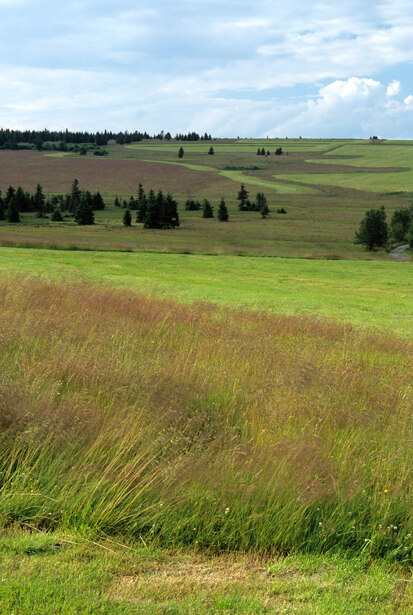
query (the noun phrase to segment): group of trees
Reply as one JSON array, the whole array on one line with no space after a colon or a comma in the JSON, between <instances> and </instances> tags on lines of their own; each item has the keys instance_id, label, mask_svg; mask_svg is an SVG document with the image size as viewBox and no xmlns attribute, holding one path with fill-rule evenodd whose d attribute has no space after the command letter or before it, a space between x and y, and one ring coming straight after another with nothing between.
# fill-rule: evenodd
<instances>
[{"instance_id":1,"label":"group of trees","mask_svg":"<svg viewBox=\"0 0 413 615\"><path fill-rule=\"evenodd\" d=\"M384 247L388 245L389 240L399 243L407 241L413 246L413 205L409 208L403 207L393 213L389 226L386 220L386 213L384 207L368 210L360 224L359 229L355 237L355 243L362 244L370 251L377 247Z\"/></svg>"},{"instance_id":2,"label":"group of trees","mask_svg":"<svg viewBox=\"0 0 413 615\"><path fill-rule=\"evenodd\" d=\"M175 140L180 141L195 141L204 140L208 141L212 140L212 139L211 135L205 132L204 135L199 135L198 133L194 132L190 132L186 134L183 134L179 133L175 135Z\"/></svg>"},{"instance_id":3,"label":"group of trees","mask_svg":"<svg viewBox=\"0 0 413 615\"><path fill-rule=\"evenodd\" d=\"M184 154L184 150L182 146L181 146L178 151L178 156L180 159L183 158ZM214 155L215 152L213 147L211 146L208 151L209 156L210 155Z\"/></svg>"},{"instance_id":4,"label":"group of trees","mask_svg":"<svg viewBox=\"0 0 413 615\"><path fill-rule=\"evenodd\" d=\"M79 224L94 224L94 211L104 209L105 205L104 201L99 191L94 193L80 190L78 179L74 179L70 193L53 195L49 199L44 195L42 186L38 183L35 191L32 195L29 191L24 191L19 185L16 189L10 185L4 197L0 191L0 220L3 219L16 223L20 222L20 213L35 212L38 218L42 218L51 213L52 221L59 221L63 220L63 212L67 212L74 217L75 221Z\"/></svg>"},{"instance_id":5,"label":"group of trees","mask_svg":"<svg viewBox=\"0 0 413 615\"><path fill-rule=\"evenodd\" d=\"M270 151L268 150L266 151L264 147L257 149L257 155L265 156L269 156L270 155ZM282 155L283 153L283 151L281 147L280 147L275 150L275 155Z\"/></svg>"},{"instance_id":6,"label":"group of trees","mask_svg":"<svg viewBox=\"0 0 413 615\"><path fill-rule=\"evenodd\" d=\"M248 197L250 193L244 188L246 187L242 184L240 189L237 195L238 205L238 209L241 211L259 211L264 219L269 215L270 212L267 200L264 193L258 192L255 201L251 202Z\"/></svg>"},{"instance_id":7,"label":"group of trees","mask_svg":"<svg viewBox=\"0 0 413 615\"><path fill-rule=\"evenodd\" d=\"M129 200L129 206L126 210L123 216L123 222L125 226L130 226L132 221L131 209L136 210L136 222L143 223L144 228L161 229L175 228L179 226L178 203L169 192L165 196L161 190L156 193L151 189L148 194L144 190L141 182L138 187L137 198L131 196ZM116 197L114 205L119 206L121 202Z\"/></svg>"}]
</instances>

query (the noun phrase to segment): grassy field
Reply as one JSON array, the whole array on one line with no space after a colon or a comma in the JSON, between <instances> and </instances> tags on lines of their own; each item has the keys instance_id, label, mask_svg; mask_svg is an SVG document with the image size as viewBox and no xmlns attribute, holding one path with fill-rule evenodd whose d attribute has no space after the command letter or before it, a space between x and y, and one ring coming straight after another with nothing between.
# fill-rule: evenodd
<instances>
[{"instance_id":1,"label":"grassy field","mask_svg":"<svg viewBox=\"0 0 413 615\"><path fill-rule=\"evenodd\" d=\"M39 275L49 279L87 280L188 302L200 301L239 308L262 309L291 314L310 315L345 321L365 328L374 327L407 337L413 335L413 277L409 263L367 261L292 259L257 257L213 256L177 254L63 251L17 248L0 248L0 256L3 272Z\"/></svg>"},{"instance_id":2,"label":"grassy field","mask_svg":"<svg viewBox=\"0 0 413 615\"><path fill-rule=\"evenodd\" d=\"M107 202L107 210L97 213L95 227L81 228L67 220L63 225L25 215L21 225L9 225L0 221L0 245L34 244L48 246L61 245L102 249L109 248L228 253L264 254L268 255L387 259L385 250L367 254L363 247L354 245L354 235L366 210L384 204L389 216L396 209L410 204L413 194L411 165L413 149L410 144L387 143L375 146L364 141L334 140L298 140L233 140L213 141L214 155L207 155L211 142L182 142L185 152L181 162L176 155L180 144L173 142L148 141L127 146L109 144L107 158L70 154L23 151L0 151L0 188L4 193L10 184L32 191L39 181L47 194L68 192L74 177L79 180L81 188L101 191ZM130 194L135 194L140 181L145 188L172 192L178 200L181 226L173 232L160 232L134 227L133 231L122 226L122 212L112 206L115 196L128 199ZM230 220L226 224L201 219L199 212L185 212L184 203L188 197L199 199L209 198L216 210L220 199L224 197L229 208ZM265 191L272 212L269 219L261 220L258 213L238 212L236 196L242 182L253 199L258 191ZM271 152L271 156L257 156L256 151L260 146ZM274 156L276 147L283 147L284 156ZM277 215L276 210L282 207L286 209L287 215Z\"/></svg>"},{"instance_id":3,"label":"grassy field","mask_svg":"<svg viewBox=\"0 0 413 615\"><path fill-rule=\"evenodd\" d=\"M108 615L131 614L159 615L164 614L187 615L192 612L201 615L232 613L247 614L356 615L371 613L378 615L409 615L413 598L411 580L401 566L371 561L362 557L357 559L327 555L291 555L281 558L236 554L214 555L192 551L167 551L120 539L92 542L79 536L61 532L50 534L13 530L0 537L0 600L4 612L22 615L49 615L56 612L64 615L104 613Z\"/></svg>"},{"instance_id":4,"label":"grassy field","mask_svg":"<svg viewBox=\"0 0 413 615\"><path fill-rule=\"evenodd\" d=\"M83 189L101 190L109 205L96 215L96 225L81 228L68 219L58 224L26 213L20 226L0 222L0 612L16 615L206 613L410 614L413 597L412 440L413 279L410 262L390 262L384 249L370 254L352 240L366 209L384 205L388 213L412 202L412 143L335 140L237 140L212 141L215 155L207 155L211 143L183 143L184 159L177 161L178 144L152 141L126 146L108 145L108 158L0 150L0 189L12 184L33 191L39 181L47 193L68 192L75 176ZM122 211L110 204L116 195L128 198L141 181L145 188L173 192L180 202L181 227L170 232L122 226ZM223 195L229 207L231 221L202 220L199 213L182 210L187 197L210 199L215 207ZM252 195L265 191L273 214L265 221L253 212L237 212L236 193L243 182ZM256 156L258 146L270 150L270 157ZM286 207L286 215L276 215L277 207ZM280 145L286 155L273 156Z\"/></svg>"},{"instance_id":5,"label":"grassy field","mask_svg":"<svg viewBox=\"0 0 413 615\"><path fill-rule=\"evenodd\" d=\"M22 522L49 529L61 527L85 533L125 534L158 545L186 545L268 552L288 552L292 549L310 552L345 551L408 561L413 549L411 496L412 440L411 342L384 335L362 333L348 326L308 318L183 304L87 284L56 284L15 277L1 280L1 444L0 448L1 480L0 518L6 523Z\"/></svg>"}]
</instances>

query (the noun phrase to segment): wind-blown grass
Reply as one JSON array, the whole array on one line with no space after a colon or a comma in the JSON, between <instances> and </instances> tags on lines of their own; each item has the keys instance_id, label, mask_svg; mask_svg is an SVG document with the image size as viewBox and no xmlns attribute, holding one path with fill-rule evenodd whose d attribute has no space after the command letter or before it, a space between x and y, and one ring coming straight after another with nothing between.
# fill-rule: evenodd
<instances>
[{"instance_id":1,"label":"wind-blown grass","mask_svg":"<svg viewBox=\"0 0 413 615\"><path fill-rule=\"evenodd\" d=\"M296 549L311 551L344 550L408 560L412 552L412 431L411 344L388 336L362 333L345 326L304 318L244 312L202 305L189 306L84 284L68 286L23 279L1 281L0 346L1 495L0 512L2 523L24 522L47 528L65 527L85 532L126 533L160 545L193 544L223 549L252 549L275 552Z\"/></svg>"}]
</instances>

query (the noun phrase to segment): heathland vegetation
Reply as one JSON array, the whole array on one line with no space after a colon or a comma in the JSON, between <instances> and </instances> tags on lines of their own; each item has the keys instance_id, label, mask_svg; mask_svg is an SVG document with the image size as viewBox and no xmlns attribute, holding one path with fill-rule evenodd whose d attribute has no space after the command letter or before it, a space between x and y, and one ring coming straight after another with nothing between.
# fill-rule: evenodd
<instances>
[{"instance_id":1,"label":"heathland vegetation","mask_svg":"<svg viewBox=\"0 0 413 615\"><path fill-rule=\"evenodd\" d=\"M51 151L43 140L40 151L0 151L0 181L5 219L0 222L0 523L0 601L7 611L31 615L35 603L39 613L290 613L351 614L372 612L409 614L412 597L411 568L413 552L412 485L412 263L389 262L386 250L410 237L413 193L403 189L410 174L411 144L291 140L212 140L207 136L185 139L184 157L178 158L180 144L170 137L130 140L121 132L105 142L106 157L71 151ZM374 177L377 189L356 189L361 175ZM301 179L315 172L323 177L319 184ZM85 204L93 218L77 224ZM21 222L9 220L13 208ZM92 206L99 193L100 207Z\"/></svg>"}]
</instances>

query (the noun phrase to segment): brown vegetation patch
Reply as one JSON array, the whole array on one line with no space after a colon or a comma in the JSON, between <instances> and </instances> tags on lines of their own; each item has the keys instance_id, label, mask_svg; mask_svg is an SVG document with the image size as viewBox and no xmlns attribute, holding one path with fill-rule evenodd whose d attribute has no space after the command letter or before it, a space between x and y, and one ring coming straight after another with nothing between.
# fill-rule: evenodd
<instances>
[{"instance_id":1,"label":"brown vegetation patch","mask_svg":"<svg viewBox=\"0 0 413 615\"><path fill-rule=\"evenodd\" d=\"M247 592L249 587L263 583L271 578L266 567L266 560L250 555L238 556L225 554L213 557L202 555L194 555L190 556L183 554L180 556L170 557L165 561L144 561L140 566L139 572L121 577L114 582L108 593L110 597L119 600L128 600L134 602L150 598L160 600L170 597L181 597L195 595L199 592L229 592L239 590L243 593Z\"/></svg>"},{"instance_id":2,"label":"brown vegetation patch","mask_svg":"<svg viewBox=\"0 0 413 615\"><path fill-rule=\"evenodd\" d=\"M45 193L62 193L69 192L74 178L78 178L81 189L93 191L99 190L105 195L128 195L136 193L138 184L142 183L145 189L161 190L178 194L196 193L205 190L211 183L211 173L207 172L191 170L183 166L153 163L136 160L124 160L105 158L77 156L51 157L38 152L28 151L5 151L0 151L0 188L4 193L10 185L21 186L26 190L33 192L37 183L41 184ZM214 175L214 182L225 186L230 180Z\"/></svg>"}]
</instances>

